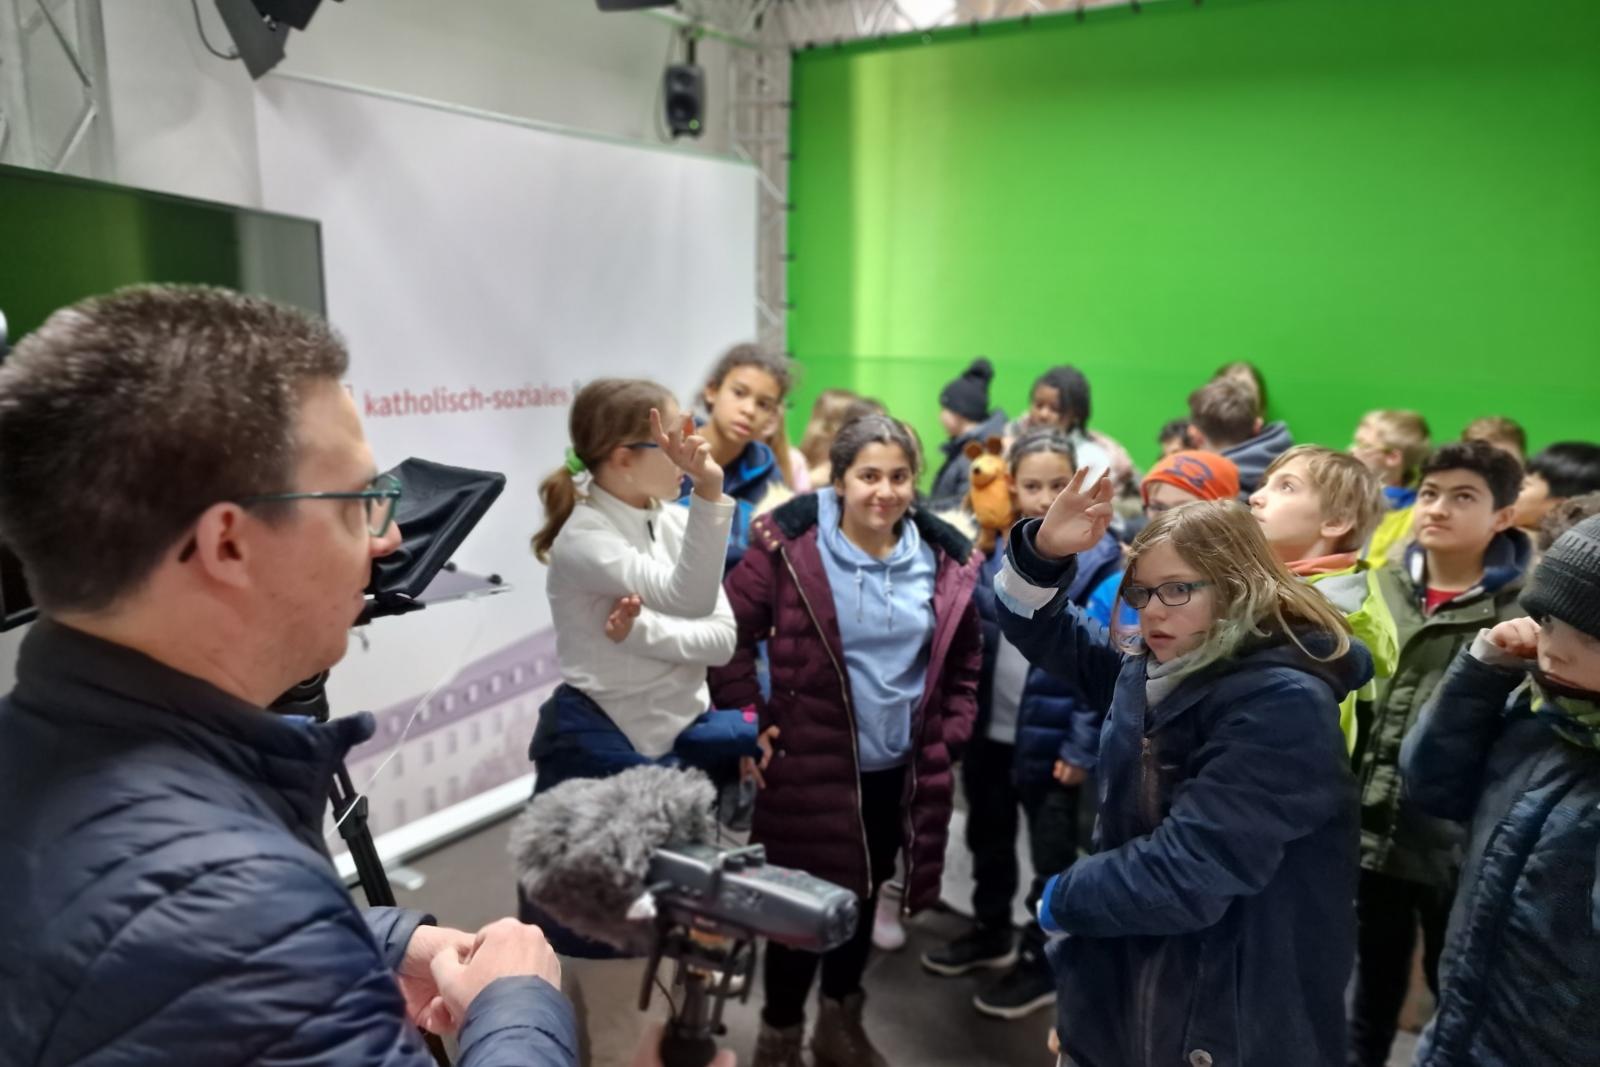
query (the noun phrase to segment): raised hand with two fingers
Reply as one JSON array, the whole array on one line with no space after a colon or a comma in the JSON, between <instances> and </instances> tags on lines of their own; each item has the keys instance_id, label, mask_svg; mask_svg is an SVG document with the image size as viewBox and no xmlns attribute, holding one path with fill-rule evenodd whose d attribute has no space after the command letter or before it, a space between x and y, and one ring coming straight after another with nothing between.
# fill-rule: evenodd
<instances>
[{"instance_id":1,"label":"raised hand with two fingers","mask_svg":"<svg viewBox=\"0 0 1600 1067\"><path fill-rule=\"evenodd\" d=\"M691 480L696 495L712 502L722 498L724 472L712 457L709 443L697 431L691 416L684 415L681 424L669 430L664 426L659 410L652 408L650 414L651 432L657 446Z\"/></svg>"},{"instance_id":2,"label":"raised hand with two fingers","mask_svg":"<svg viewBox=\"0 0 1600 1067\"><path fill-rule=\"evenodd\" d=\"M1112 503L1114 490L1108 474L1103 474L1086 490L1087 468L1079 468L1067 486L1060 492L1043 519L1035 537L1035 547L1041 556L1050 559L1059 559L1085 551L1097 544L1104 536L1114 516Z\"/></svg>"}]
</instances>

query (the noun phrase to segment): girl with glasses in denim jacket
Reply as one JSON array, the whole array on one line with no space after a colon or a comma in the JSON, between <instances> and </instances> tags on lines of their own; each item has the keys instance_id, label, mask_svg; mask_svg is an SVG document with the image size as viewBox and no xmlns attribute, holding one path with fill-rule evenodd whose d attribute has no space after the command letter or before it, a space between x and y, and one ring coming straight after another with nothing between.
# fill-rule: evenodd
<instances>
[{"instance_id":1,"label":"girl with glasses in denim jacket","mask_svg":"<svg viewBox=\"0 0 1600 1067\"><path fill-rule=\"evenodd\" d=\"M1192 502L1155 517L1133 544L1120 596L1139 612L1139 640L1125 653L1062 595L1076 571L1075 554L1095 545L1111 520L1112 487L1103 479L1090 488L1079 474L1043 518L1016 526L995 588L1005 635L1037 666L1077 679L1094 700L1111 707L1099 745L1097 851L1047 882L1037 910L1058 984L1057 1023L1063 1063L1083 1067L1149 1067L1179 1063L1202 1067L1343 1067L1345 1034L1343 993L1354 955L1354 897L1357 869L1357 795L1338 722L1338 701L1371 675L1370 658L1333 607L1286 571L1246 509L1234 502Z\"/></svg>"}]
</instances>

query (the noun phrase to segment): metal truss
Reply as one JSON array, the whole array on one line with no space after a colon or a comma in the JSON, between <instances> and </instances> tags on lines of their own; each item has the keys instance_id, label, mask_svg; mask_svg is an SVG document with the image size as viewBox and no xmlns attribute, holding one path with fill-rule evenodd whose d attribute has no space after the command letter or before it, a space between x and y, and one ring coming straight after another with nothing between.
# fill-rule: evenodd
<instances>
[{"instance_id":1,"label":"metal truss","mask_svg":"<svg viewBox=\"0 0 1600 1067\"><path fill-rule=\"evenodd\" d=\"M112 170L106 99L106 58L99 0L0 0L0 162L40 169L106 178Z\"/></svg>"},{"instance_id":2,"label":"metal truss","mask_svg":"<svg viewBox=\"0 0 1600 1067\"><path fill-rule=\"evenodd\" d=\"M790 74L792 53L809 47L1055 14L1088 12L1100 8L1140 5L1140 0L678 0L679 19L732 45L726 114L733 151L756 167L760 186L757 233L756 304L758 343L777 352L787 349L787 296L790 133Z\"/></svg>"},{"instance_id":3,"label":"metal truss","mask_svg":"<svg viewBox=\"0 0 1600 1067\"><path fill-rule=\"evenodd\" d=\"M1140 5L1140 0L678 0L677 8L686 18L751 44L788 47L791 51L809 46L1026 18L1042 15L1091 11L1098 8Z\"/></svg>"},{"instance_id":4,"label":"metal truss","mask_svg":"<svg viewBox=\"0 0 1600 1067\"><path fill-rule=\"evenodd\" d=\"M791 208L789 193L791 52L785 47L736 49L729 66L728 108L729 142L735 152L756 168L758 183L755 304L758 344L772 351L786 351L787 281L788 256L787 245L788 214Z\"/></svg>"}]
</instances>

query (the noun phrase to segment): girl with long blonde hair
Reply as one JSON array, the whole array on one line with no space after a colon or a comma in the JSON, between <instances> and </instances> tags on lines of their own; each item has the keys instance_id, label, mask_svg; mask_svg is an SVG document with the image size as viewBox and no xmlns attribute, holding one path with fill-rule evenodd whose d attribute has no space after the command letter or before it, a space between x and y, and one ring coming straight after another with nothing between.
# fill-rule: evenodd
<instances>
[{"instance_id":1,"label":"girl with long blonde hair","mask_svg":"<svg viewBox=\"0 0 1600 1067\"><path fill-rule=\"evenodd\" d=\"M1081 470L1042 519L1017 524L996 587L1002 630L1033 664L1079 681L1091 698L1110 709L1100 740L1097 768L1100 800L1097 852L1049 879L1037 908L1058 985L1058 1031L1065 1065L1143 1067L1179 1063L1241 1067L1342 1067L1345 1056L1344 990L1354 958L1358 835L1358 796L1339 726L1338 701L1371 677L1371 658L1334 607L1284 569L1248 511L1233 501L1187 503L1155 518L1135 541L1119 595L1139 612L1139 637L1130 652L1118 651L1101 628L1060 595L1076 571L1076 554L1098 543L1112 517L1112 486L1104 477L1089 488Z\"/></svg>"}]
</instances>

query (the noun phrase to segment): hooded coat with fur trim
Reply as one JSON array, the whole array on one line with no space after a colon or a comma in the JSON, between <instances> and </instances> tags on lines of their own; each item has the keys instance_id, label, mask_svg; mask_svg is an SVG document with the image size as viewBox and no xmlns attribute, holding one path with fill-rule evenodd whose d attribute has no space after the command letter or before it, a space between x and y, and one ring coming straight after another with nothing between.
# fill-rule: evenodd
<instances>
[{"instance_id":1,"label":"hooded coat with fur trim","mask_svg":"<svg viewBox=\"0 0 1600 1067\"><path fill-rule=\"evenodd\" d=\"M856 723L835 608L818 543L818 500L804 495L755 520L748 552L725 583L738 623L738 649L730 665L711 671L712 694L718 706L758 705L762 729L776 725L780 731L755 812L751 841L765 845L770 862L801 869L867 896L872 875L861 820ZM935 553L934 622L927 677L911 726L913 752L906 787L907 908L913 912L934 904L938 896L953 796L952 753L965 745L973 728L982 645L973 591L982 557L950 525L920 510L908 518ZM755 672L756 645L767 640L772 697L761 699Z\"/></svg>"}]
</instances>

